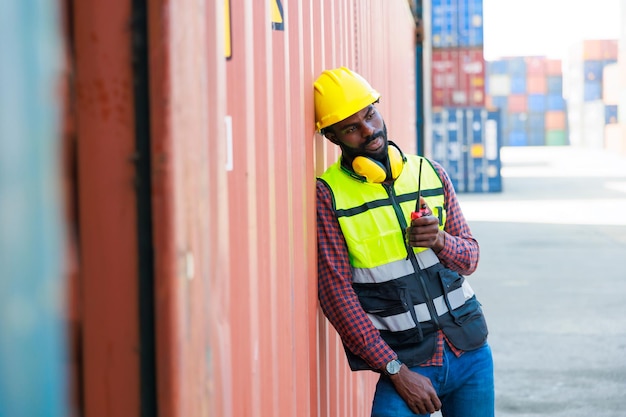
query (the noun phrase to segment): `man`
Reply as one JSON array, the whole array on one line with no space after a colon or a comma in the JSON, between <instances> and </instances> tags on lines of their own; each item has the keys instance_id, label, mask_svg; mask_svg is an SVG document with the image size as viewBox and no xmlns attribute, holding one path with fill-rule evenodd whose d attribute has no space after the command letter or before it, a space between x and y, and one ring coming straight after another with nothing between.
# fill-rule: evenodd
<instances>
[{"instance_id":1,"label":"man","mask_svg":"<svg viewBox=\"0 0 626 417\"><path fill-rule=\"evenodd\" d=\"M319 298L322 310L341 336L351 370L371 370L381 373L372 405L372 416L427 416L441 409L444 417L494 417L493 362L487 339L487 328L479 302L464 277L477 269L479 247L464 218L448 175L438 163L415 155L404 155L396 145L388 139L386 125L376 106L380 96L362 76L344 67L323 71L314 84L316 128L330 141L341 148L341 157L317 181L317 219Z\"/></svg>"}]
</instances>

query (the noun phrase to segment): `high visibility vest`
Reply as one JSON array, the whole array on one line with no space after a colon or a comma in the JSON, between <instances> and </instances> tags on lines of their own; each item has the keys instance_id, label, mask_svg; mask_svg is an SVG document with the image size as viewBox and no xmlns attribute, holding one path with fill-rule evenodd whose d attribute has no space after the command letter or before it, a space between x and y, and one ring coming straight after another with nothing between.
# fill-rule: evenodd
<instances>
[{"instance_id":1,"label":"high visibility vest","mask_svg":"<svg viewBox=\"0 0 626 417\"><path fill-rule=\"evenodd\" d=\"M347 244L352 273L353 287L363 308L383 338L398 355L400 360L410 366L415 366L428 360L434 354L437 330L441 329L458 349L473 350L483 345L487 335L487 328L480 306L471 288L463 276L443 266L431 248L411 248L406 244L404 231L410 222L410 213L415 210L419 175L419 156L408 155L400 176L391 184L370 183L361 181L336 162L319 178L329 186L332 195L335 213ZM434 214L440 219L439 229L444 229L446 217L442 182L429 160L423 159L421 176L421 193ZM366 362L346 349L349 364L353 370L371 369Z\"/></svg>"}]
</instances>

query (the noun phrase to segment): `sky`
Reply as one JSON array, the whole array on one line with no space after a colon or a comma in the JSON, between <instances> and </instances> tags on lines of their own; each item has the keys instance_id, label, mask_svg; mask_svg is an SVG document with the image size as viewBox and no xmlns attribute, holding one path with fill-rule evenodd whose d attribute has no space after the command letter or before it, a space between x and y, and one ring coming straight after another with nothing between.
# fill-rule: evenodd
<instances>
[{"instance_id":1,"label":"sky","mask_svg":"<svg viewBox=\"0 0 626 417\"><path fill-rule=\"evenodd\" d=\"M506 56L522 56L537 55L561 59L565 57L569 47L583 39L619 39L621 28L621 4L626 2L621 0L483 0L484 52L485 60L494 60Z\"/></svg>"}]
</instances>

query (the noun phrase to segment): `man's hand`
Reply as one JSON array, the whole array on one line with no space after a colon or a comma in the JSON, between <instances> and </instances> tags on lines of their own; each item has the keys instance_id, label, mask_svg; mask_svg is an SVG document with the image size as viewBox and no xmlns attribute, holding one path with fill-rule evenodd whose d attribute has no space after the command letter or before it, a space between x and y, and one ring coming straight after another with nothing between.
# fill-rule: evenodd
<instances>
[{"instance_id":1,"label":"man's hand","mask_svg":"<svg viewBox=\"0 0 626 417\"><path fill-rule=\"evenodd\" d=\"M412 411L416 414L431 414L441 409L441 403L431 382L428 378L410 370L406 365L402 365L399 373L395 375L389 376L398 393L404 400Z\"/></svg>"},{"instance_id":2,"label":"man's hand","mask_svg":"<svg viewBox=\"0 0 626 417\"><path fill-rule=\"evenodd\" d=\"M432 248L436 253L443 249L445 242L445 232L439 230L439 222L438 218L432 215L432 211L428 207L422 197L420 206L425 214L420 217L412 219L409 227L407 227L406 234L406 238L409 246L416 247Z\"/></svg>"}]
</instances>

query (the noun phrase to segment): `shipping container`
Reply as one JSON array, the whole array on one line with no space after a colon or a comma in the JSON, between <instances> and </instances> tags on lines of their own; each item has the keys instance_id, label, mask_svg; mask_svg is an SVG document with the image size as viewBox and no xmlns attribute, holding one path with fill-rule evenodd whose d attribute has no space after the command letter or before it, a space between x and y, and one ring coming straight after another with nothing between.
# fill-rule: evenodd
<instances>
[{"instance_id":1,"label":"shipping container","mask_svg":"<svg viewBox=\"0 0 626 417\"><path fill-rule=\"evenodd\" d=\"M566 116L565 112L561 111L556 111L550 110L545 112L545 123L546 129L551 130L564 130L566 126Z\"/></svg>"},{"instance_id":2,"label":"shipping container","mask_svg":"<svg viewBox=\"0 0 626 417\"><path fill-rule=\"evenodd\" d=\"M431 3L431 41L433 48L482 48L484 42L483 7L482 0L433 0Z\"/></svg>"},{"instance_id":3,"label":"shipping container","mask_svg":"<svg viewBox=\"0 0 626 417\"><path fill-rule=\"evenodd\" d=\"M546 75L546 94L552 94L557 95L562 98L563 88L563 80L562 75Z\"/></svg>"},{"instance_id":4,"label":"shipping container","mask_svg":"<svg viewBox=\"0 0 626 417\"><path fill-rule=\"evenodd\" d=\"M483 37L483 0L457 0L458 14L458 42L460 47L482 47L484 42Z\"/></svg>"},{"instance_id":5,"label":"shipping container","mask_svg":"<svg viewBox=\"0 0 626 417\"><path fill-rule=\"evenodd\" d=\"M560 60L553 60L538 56L529 57L509 57L487 63L487 72L485 76L487 88L486 102L492 107L502 108L502 146L545 146L547 129L557 129L565 130L565 124L563 120L565 116L566 103L562 95L563 86ZM559 116L549 115L546 122L546 113L559 111Z\"/></svg>"},{"instance_id":6,"label":"shipping container","mask_svg":"<svg viewBox=\"0 0 626 417\"><path fill-rule=\"evenodd\" d=\"M65 45L72 55L67 70L72 92L67 109L75 123L75 160L77 189L67 204L77 210L72 237L80 257L76 282L71 290L78 293L80 310L76 325L80 336L73 358L79 365L74 377L79 392L73 403L77 414L93 417L153 415L164 417L228 416L369 416L377 373L349 371L340 338L318 308L316 284L315 177L338 158L338 149L314 131L312 83L322 70L345 65L365 76L382 95L379 107L393 139L408 153L415 153L415 99L414 20L406 0L292 2L228 0L222 3L186 0L130 1L82 0L67 8L69 29Z\"/></svg>"},{"instance_id":7,"label":"shipping container","mask_svg":"<svg viewBox=\"0 0 626 417\"><path fill-rule=\"evenodd\" d=\"M449 48L432 50L431 78L432 92L432 103L434 107L453 106L485 106L485 87L484 82L485 72L483 53L482 49Z\"/></svg>"},{"instance_id":8,"label":"shipping container","mask_svg":"<svg viewBox=\"0 0 626 417\"><path fill-rule=\"evenodd\" d=\"M63 159L72 150L64 141L62 101L58 97L67 92L67 83L62 72L65 56L63 52L62 25L57 19L60 13L57 2L37 0L3 0L0 4L0 308L0 416L20 417L25 416L65 417L70 415L69 401L74 397L68 378L74 366L69 353L75 335L73 327L76 312L72 294L65 293L74 265L70 252L65 250L68 232L63 225L67 216L71 216L71 208L63 205L64 194L70 188L65 179L65 165Z\"/></svg>"},{"instance_id":9,"label":"shipping container","mask_svg":"<svg viewBox=\"0 0 626 417\"><path fill-rule=\"evenodd\" d=\"M521 146L528 146L528 134L526 130L510 130L505 137L504 146L514 146L512 147Z\"/></svg>"},{"instance_id":10,"label":"shipping container","mask_svg":"<svg viewBox=\"0 0 626 417\"><path fill-rule=\"evenodd\" d=\"M547 67L547 61L545 57L534 57L530 56L525 58L526 66L526 75L531 76L535 75L538 76L545 76Z\"/></svg>"},{"instance_id":11,"label":"shipping container","mask_svg":"<svg viewBox=\"0 0 626 417\"><path fill-rule=\"evenodd\" d=\"M537 75L533 74L527 76L527 80L526 82L527 88L526 92L530 94L545 94L547 91L547 79L545 75Z\"/></svg>"},{"instance_id":12,"label":"shipping container","mask_svg":"<svg viewBox=\"0 0 626 417\"><path fill-rule=\"evenodd\" d=\"M457 192L502 192L501 162L500 153L501 144L500 127L500 114L499 110L493 111L483 108L458 108L451 107L434 109L433 114L433 158L442 164L447 171Z\"/></svg>"},{"instance_id":13,"label":"shipping container","mask_svg":"<svg viewBox=\"0 0 626 417\"><path fill-rule=\"evenodd\" d=\"M507 74L500 74L498 73L493 75L489 74L487 83L488 87L487 93L492 96L507 96L513 93L512 83L512 77ZM518 79L526 79L523 77L518 77Z\"/></svg>"},{"instance_id":14,"label":"shipping container","mask_svg":"<svg viewBox=\"0 0 626 417\"><path fill-rule=\"evenodd\" d=\"M528 98L526 94L511 94L508 98L508 111L512 113L527 112L528 110Z\"/></svg>"},{"instance_id":15,"label":"shipping container","mask_svg":"<svg viewBox=\"0 0 626 417\"><path fill-rule=\"evenodd\" d=\"M618 122L617 115L618 117L617 105L605 105L605 124L615 124Z\"/></svg>"},{"instance_id":16,"label":"shipping container","mask_svg":"<svg viewBox=\"0 0 626 417\"><path fill-rule=\"evenodd\" d=\"M605 149L610 152L612 152L620 156L626 156L626 125L618 123L616 124L610 124L605 126Z\"/></svg>"},{"instance_id":17,"label":"shipping container","mask_svg":"<svg viewBox=\"0 0 626 417\"><path fill-rule=\"evenodd\" d=\"M626 74L620 74L620 67L618 63L615 63L604 66L602 78L602 99L606 105L617 105L619 102L619 93L622 88L621 86L620 77L624 77L625 81L624 84L626 84ZM624 59L624 65L626 68L626 56Z\"/></svg>"},{"instance_id":18,"label":"shipping container","mask_svg":"<svg viewBox=\"0 0 626 417\"><path fill-rule=\"evenodd\" d=\"M548 146L565 146L569 145L567 133L565 130L546 130L545 139L545 144Z\"/></svg>"},{"instance_id":19,"label":"shipping container","mask_svg":"<svg viewBox=\"0 0 626 417\"><path fill-rule=\"evenodd\" d=\"M556 75L558 76L562 75L562 61L558 59L546 59L545 69L547 77L548 76Z\"/></svg>"},{"instance_id":20,"label":"shipping container","mask_svg":"<svg viewBox=\"0 0 626 417\"><path fill-rule=\"evenodd\" d=\"M431 23L432 47L437 48L459 47L458 8L458 0L433 0L431 3Z\"/></svg>"}]
</instances>

